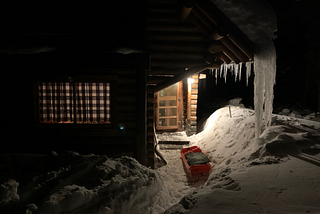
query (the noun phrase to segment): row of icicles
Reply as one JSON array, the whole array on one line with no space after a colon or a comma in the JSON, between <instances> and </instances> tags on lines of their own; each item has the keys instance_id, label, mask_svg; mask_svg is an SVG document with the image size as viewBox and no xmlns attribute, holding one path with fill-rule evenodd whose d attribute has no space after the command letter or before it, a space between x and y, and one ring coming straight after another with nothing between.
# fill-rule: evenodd
<instances>
[{"instance_id":1,"label":"row of icicles","mask_svg":"<svg viewBox=\"0 0 320 214\"><path fill-rule=\"evenodd\" d=\"M232 63L228 64L222 64L220 68L221 69L211 69L211 71L210 71L212 75L215 75L216 84L217 84L218 74L219 72L220 78L224 78L226 83L227 77L227 73L229 72L233 75L235 76L235 81L241 81L241 76L243 64L245 64L246 68L246 84L248 87L248 82L252 72L252 67L253 61L251 61L244 63L240 62L239 64Z\"/></svg>"}]
</instances>

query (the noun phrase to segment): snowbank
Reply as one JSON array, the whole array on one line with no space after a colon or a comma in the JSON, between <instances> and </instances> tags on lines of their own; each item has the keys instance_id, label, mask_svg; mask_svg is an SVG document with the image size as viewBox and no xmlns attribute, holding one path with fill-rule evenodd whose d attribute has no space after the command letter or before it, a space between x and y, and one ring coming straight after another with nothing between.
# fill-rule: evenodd
<instances>
[{"instance_id":1,"label":"snowbank","mask_svg":"<svg viewBox=\"0 0 320 214\"><path fill-rule=\"evenodd\" d=\"M44 213L48 214L69 213L97 213L101 214L118 213L161 213L169 206L176 202L172 190L167 188L158 172L139 164L135 159L128 157L124 157L116 159L110 159L105 156L88 155L84 156L73 152L66 152L59 155L43 156L40 163L39 159L29 160L28 166L24 164L24 159L18 154L12 154L12 163L15 170L9 177L14 177L22 183L17 195L18 182L11 180L0 185L4 191L1 191L1 213ZM18 170L23 170L23 174L19 174ZM13 206L7 206L9 200Z\"/></svg>"},{"instance_id":2,"label":"snowbank","mask_svg":"<svg viewBox=\"0 0 320 214\"><path fill-rule=\"evenodd\" d=\"M189 138L192 145L199 146L215 164L213 171L204 185L195 192L185 197L177 204L168 209L166 214L173 213L292 213L312 212L320 213L320 207L318 201L320 197L320 123L312 121L308 125L307 121L300 120L273 114L271 127L263 127L263 132L259 138L254 137L255 111L237 106L228 106L215 111L207 121L204 131ZM307 132L310 128L315 132Z\"/></svg>"}]
</instances>

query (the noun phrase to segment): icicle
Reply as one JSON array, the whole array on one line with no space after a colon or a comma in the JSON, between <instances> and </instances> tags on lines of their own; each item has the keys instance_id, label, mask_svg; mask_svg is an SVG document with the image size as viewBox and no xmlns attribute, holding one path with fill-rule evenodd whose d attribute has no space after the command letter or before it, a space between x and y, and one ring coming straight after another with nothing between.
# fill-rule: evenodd
<instances>
[{"instance_id":1,"label":"icicle","mask_svg":"<svg viewBox=\"0 0 320 214\"><path fill-rule=\"evenodd\" d=\"M276 53L275 48L271 39L267 41L258 50L255 56L254 65L255 74L254 85L254 101L256 116L256 130L255 135L257 139L260 136L262 124L262 119L264 115L264 121L265 127L271 126L271 115L273 108L273 87L275 83L276 67Z\"/></svg>"},{"instance_id":2,"label":"icicle","mask_svg":"<svg viewBox=\"0 0 320 214\"><path fill-rule=\"evenodd\" d=\"M238 64L235 64L234 67L235 78L235 82L237 82L238 74L238 70L239 72L238 68Z\"/></svg>"},{"instance_id":3,"label":"icicle","mask_svg":"<svg viewBox=\"0 0 320 214\"><path fill-rule=\"evenodd\" d=\"M249 77L251 76L251 68L252 62L246 62L246 86L248 86Z\"/></svg>"},{"instance_id":4,"label":"icicle","mask_svg":"<svg viewBox=\"0 0 320 214\"><path fill-rule=\"evenodd\" d=\"M222 76L224 68L224 64L223 63L220 67L220 78L222 78Z\"/></svg>"},{"instance_id":5,"label":"icicle","mask_svg":"<svg viewBox=\"0 0 320 214\"><path fill-rule=\"evenodd\" d=\"M241 80L241 76L242 66L242 62L240 62L239 67L239 83Z\"/></svg>"},{"instance_id":6,"label":"icicle","mask_svg":"<svg viewBox=\"0 0 320 214\"><path fill-rule=\"evenodd\" d=\"M217 85L218 71L218 69L215 69L215 77L216 85Z\"/></svg>"},{"instance_id":7,"label":"icicle","mask_svg":"<svg viewBox=\"0 0 320 214\"><path fill-rule=\"evenodd\" d=\"M228 66L229 68L228 64L225 68L224 66L224 74L225 84L227 79Z\"/></svg>"}]
</instances>

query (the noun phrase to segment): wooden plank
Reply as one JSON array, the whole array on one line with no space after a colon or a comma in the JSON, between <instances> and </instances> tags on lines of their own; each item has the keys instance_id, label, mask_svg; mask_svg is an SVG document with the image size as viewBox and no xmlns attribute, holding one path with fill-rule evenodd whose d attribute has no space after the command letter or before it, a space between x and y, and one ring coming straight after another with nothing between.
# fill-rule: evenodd
<instances>
[{"instance_id":1,"label":"wooden plank","mask_svg":"<svg viewBox=\"0 0 320 214\"><path fill-rule=\"evenodd\" d=\"M197 120L197 117L195 116L191 116L190 120L195 121Z\"/></svg>"},{"instance_id":2,"label":"wooden plank","mask_svg":"<svg viewBox=\"0 0 320 214\"><path fill-rule=\"evenodd\" d=\"M191 102L191 105L197 105L197 100L191 100L190 104Z\"/></svg>"},{"instance_id":3,"label":"wooden plank","mask_svg":"<svg viewBox=\"0 0 320 214\"><path fill-rule=\"evenodd\" d=\"M191 105L191 110L192 110L196 111L197 107L197 105Z\"/></svg>"},{"instance_id":4,"label":"wooden plank","mask_svg":"<svg viewBox=\"0 0 320 214\"><path fill-rule=\"evenodd\" d=\"M193 95L195 94L191 95L191 99L193 100L197 100L198 99L198 95Z\"/></svg>"},{"instance_id":5,"label":"wooden plank","mask_svg":"<svg viewBox=\"0 0 320 214\"><path fill-rule=\"evenodd\" d=\"M147 159L153 159L155 155L154 151L148 151L147 157L149 158Z\"/></svg>"},{"instance_id":6,"label":"wooden plank","mask_svg":"<svg viewBox=\"0 0 320 214\"><path fill-rule=\"evenodd\" d=\"M198 90L196 89L192 89L191 92L192 95L197 95L198 94Z\"/></svg>"}]
</instances>

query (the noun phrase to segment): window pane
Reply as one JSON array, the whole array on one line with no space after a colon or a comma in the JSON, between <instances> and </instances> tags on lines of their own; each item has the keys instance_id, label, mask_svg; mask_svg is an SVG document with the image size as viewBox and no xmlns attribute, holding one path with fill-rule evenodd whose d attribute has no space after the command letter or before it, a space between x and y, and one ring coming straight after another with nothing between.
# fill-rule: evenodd
<instances>
[{"instance_id":1,"label":"window pane","mask_svg":"<svg viewBox=\"0 0 320 214\"><path fill-rule=\"evenodd\" d=\"M160 91L160 97L167 96L177 96L177 83L169 87L167 87L167 88Z\"/></svg>"},{"instance_id":2,"label":"window pane","mask_svg":"<svg viewBox=\"0 0 320 214\"><path fill-rule=\"evenodd\" d=\"M166 116L166 109L162 108L163 109L159 109L159 116L161 117L162 116Z\"/></svg>"},{"instance_id":3,"label":"window pane","mask_svg":"<svg viewBox=\"0 0 320 214\"><path fill-rule=\"evenodd\" d=\"M167 126L166 121L166 119L159 119L159 126Z\"/></svg>"},{"instance_id":4,"label":"window pane","mask_svg":"<svg viewBox=\"0 0 320 214\"><path fill-rule=\"evenodd\" d=\"M77 123L84 124L106 124L111 122L110 91L110 83L90 83L82 82L80 83L76 83L76 92L77 96L76 103L76 111Z\"/></svg>"},{"instance_id":5,"label":"window pane","mask_svg":"<svg viewBox=\"0 0 320 214\"><path fill-rule=\"evenodd\" d=\"M177 100L161 100L160 99L159 104L160 107L165 106L177 106Z\"/></svg>"},{"instance_id":6,"label":"window pane","mask_svg":"<svg viewBox=\"0 0 320 214\"><path fill-rule=\"evenodd\" d=\"M166 116L177 116L177 109L175 108L169 108L168 111L168 115Z\"/></svg>"},{"instance_id":7,"label":"window pane","mask_svg":"<svg viewBox=\"0 0 320 214\"><path fill-rule=\"evenodd\" d=\"M41 82L38 83L39 95L39 115L40 123L74 123L73 112L73 88L70 82Z\"/></svg>"},{"instance_id":8,"label":"window pane","mask_svg":"<svg viewBox=\"0 0 320 214\"><path fill-rule=\"evenodd\" d=\"M177 119L175 118L169 118L169 126L173 126L177 125Z\"/></svg>"}]
</instances>

